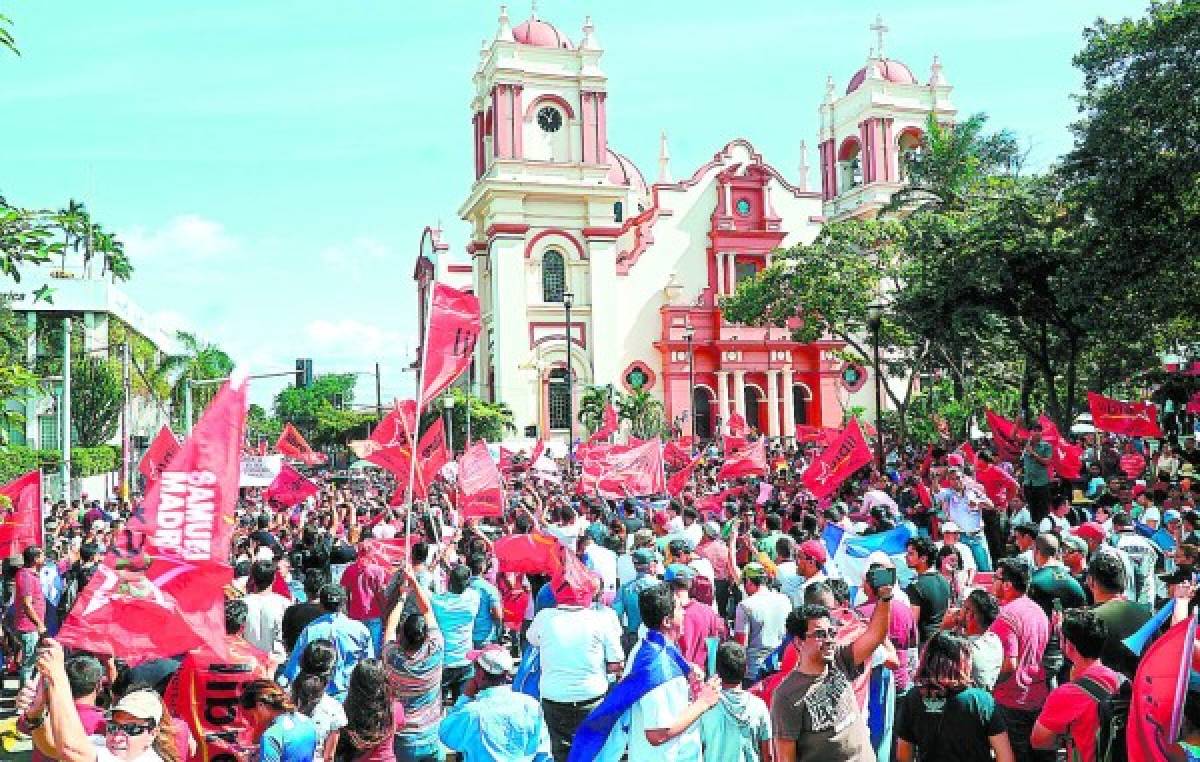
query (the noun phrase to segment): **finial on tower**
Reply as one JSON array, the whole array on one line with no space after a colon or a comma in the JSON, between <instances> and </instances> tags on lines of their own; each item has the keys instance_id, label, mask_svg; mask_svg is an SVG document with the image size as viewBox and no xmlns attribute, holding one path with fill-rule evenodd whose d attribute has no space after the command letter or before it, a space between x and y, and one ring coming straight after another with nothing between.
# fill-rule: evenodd
<instances>
[{"instance_id":1,"label":"finial on tower","mask_svg":"<svg viewBox=\"0 0 1200 762\"><path fill-rule=\"evenodd\" d=\"M661 184L672 183L673 179L670 169L670 157L668 145L667 133L664 129L660 135L659 175L658 173L657 183Z\"/></svg>"},{"instance_id":2,"label":"finial on tower","mask_svg":"<svg viewBox=\"0 0 1200 762\"><path fill-rule=\"evenodd\" d=\"M496 38L496 41L515 42L511 25L506 5L501 5Z\"/></svg>"},{"instance_id":3,"label":"finial on tower","mask_svg":"<svg viewBox=\"0 0 1200 762\"><path fill-rule=\"evenodd\" d=\"M836 89L833 76L829 74L826 79L825 98L825 103L832 103L835 98Z\"/></svg>"},{"instance_id":4,"label":"finial on tower","mask_svg":"<svg viewBox=\"0 0 1200 762\"><path fill-rule=\"evenodd\" d=\"M933 87L940 86L944 86L948 84L943 73L943 68L939 56L935 54L932 61L929 85Z\"/></svg>"},{"instance_id":5,"label":"finial on tower","mask_svg":"<svg viewBox=\"0 0 1200 762\"><path fill-rule=\"evenodd\" d=\"M866 80L881 79L880 66L878 65L880 61L876 56L874 50L869 51L867 60L864 68Z\"/></svg>"},{"instance_id":6,"label":"finial on tower","mask_svg":"<svg viewBox=\"0 0 1200 762\"><path fill-rule=\"evenodd\" d=\"M583 28L583 35L579 47L581 49L600 49L595 36L595 28L591 17L587 16L584 21Z\"/></svg>"},{"instance_id":7,"label":"finial on tower","mask_svg":"<svg viewBox=\"0 0 1200 762\"><path fill-rule=\"evenodd\" d=\"M875 52L879 59L885 59L884 44L884 35L890 29L883 22L881 14L877 14L876 22L869 28L876 33L876 41Z\"/></svg>"},{"instance_id":8,"label":"finial on tower","mask_svg":"<svg viewBox=\"0 0 1200 762\"><path fill-rule=\"evenodd\" d=\"M800 145L800 155L798 187L800 191L808 191L808 180L809 168L807 154L807 146L806 141L801 140Z\"/></svg>"},{"instance_id":9,"label":"finial on tower","mask_svg":"<svg viewBox=\"0 0 1200 762\"><path fill-rule=\"evenodd\" d=\"M531 18L537 21L537 0L531 0Z\"/></svg>"}]
</instances>

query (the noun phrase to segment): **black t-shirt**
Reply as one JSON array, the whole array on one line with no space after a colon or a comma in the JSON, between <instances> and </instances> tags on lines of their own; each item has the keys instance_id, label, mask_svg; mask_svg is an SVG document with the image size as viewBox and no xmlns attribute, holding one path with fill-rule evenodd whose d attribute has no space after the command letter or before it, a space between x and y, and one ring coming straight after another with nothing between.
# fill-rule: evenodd
<instances>
[{"instance_id":1,"label":"black t-shirt","mask_svg":"<svg viewBox=\"0 0 1200 762\"><path fill-rule=\"evenodd\" d=\"M920 754L915 757L925 762L992 762L989 738L1004 732L1006 728L992 696L980 688L970 688L945 699L925 699L915 687L898 700L895 733L896 737L915 745Z\"/></svg>"},{"instance_id":2,"label":"black t-shirt","mask_svg":"<svg viewBox=\"0 0 1200 762\"><path fill-rule=\"evenodd\" d=\"M1120 672L1131 680L1135 677L1139 659L1122 641L1142 627L1154 615L1149 607L1123 599L1113 599L1094 608L1092 612L1108 626L1108 635L1101 656L1102 663L1112 669Z\"/></svg>"},{"instance_id":3,"label":"black t-shirt","mask_svg":"<svg viewBox=\"0 0 1200 762\"><path fill-rule=\"evenodd\" d=\"M919 617L918 626L921 642L925 643L939 630L951 596L951 591L948 581L937 572L931 570L918 575L905 591L912 605L919 607Z\"/></svg>"},{"instance_id":4,"label":"black t-shirt","mask_svg":"<svg viewBox=\"0 0 1200 762\"><path fill-rule=\"evenodd\" d=\"M325 612L319 603L308 602L294 604L285 609L281 625L281 638L286 649L290 653L304 628L310 623Z\"/></svg>"}]
</instances>

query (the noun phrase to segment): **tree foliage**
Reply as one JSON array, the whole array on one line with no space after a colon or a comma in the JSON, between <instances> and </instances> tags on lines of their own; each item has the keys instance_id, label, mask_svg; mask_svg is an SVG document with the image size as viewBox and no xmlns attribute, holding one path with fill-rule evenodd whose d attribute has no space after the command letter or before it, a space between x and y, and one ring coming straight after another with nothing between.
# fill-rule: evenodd
<instances>
[{"instance_id":1,"label":"tree foliage","mask_svg":"<svg viewBox=\"0 0 1200 762\"><path fill-rule=\"evenodd\" d=\"M163 358L153 372L154 376L170 380L174 414L177 430L184 430L185 395L190 382L191 386L193 424L220 388L220 384L209 384L195 385L195 381L226 378L233 372L234 362L227 353L214 344L202 340L192 333L177 331L176 338L183 351L179 354Z\"/></svg>"},{"instance_id":2,"label":"tree foliage","mask_svg":"<svg viewBox=\"0 0 1200 762\"><path fill-rule=\"evenodd\" d=\"M511 410L502 403L493 403L474 395L468 398L463 388L456 386L450 388L444 395L433 402L422 417L421 428L422 435L440 416L445 417L445 397L449 396L455 401L450 414L450 439L456 452L462 452L468 444L467 405L470 404L470 441L498 442L516 431Z\"/></svg>"},{"instance_id":3,"label":"tree foliage","mask_svg":"<svg viewBox=\"0 0 1200 762\"><path fill-rule=\"evenodd\" d=\"M116 435L124 398L121 369L117 361L107 358L86 355L73 360L71 387L71 415L77 443L83 447L95 447L106 443Z\"/></svg>"}]
</instances>

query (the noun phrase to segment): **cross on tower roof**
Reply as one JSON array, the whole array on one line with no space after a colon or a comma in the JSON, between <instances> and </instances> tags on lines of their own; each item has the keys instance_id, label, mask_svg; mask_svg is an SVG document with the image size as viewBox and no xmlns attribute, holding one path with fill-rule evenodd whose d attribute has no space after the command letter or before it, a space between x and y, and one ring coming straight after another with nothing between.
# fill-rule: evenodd
<instances>
[{"instance_id":1,"label":"cross on tower roof","mask_svg":"<svg viewBox=\"0 0 1200 762\"><path fill-rule=\"evenodd\" d=\"M883 24L882 15L877 15L875 23L869 27L871 31L876 32L876 45L875 54L881 59L885 58L884 49L884 35L890 28Z\"/></svg>"},{"instance_id":2,"label":"cross on tower roof","mask_svg":"<svg viewBox=\"0 0 1200 762\"><path fill-rule=\"evenodd\" d=\"M531 0L531 17L537 20L537 0Z\"/></svg>"}]
</instances>

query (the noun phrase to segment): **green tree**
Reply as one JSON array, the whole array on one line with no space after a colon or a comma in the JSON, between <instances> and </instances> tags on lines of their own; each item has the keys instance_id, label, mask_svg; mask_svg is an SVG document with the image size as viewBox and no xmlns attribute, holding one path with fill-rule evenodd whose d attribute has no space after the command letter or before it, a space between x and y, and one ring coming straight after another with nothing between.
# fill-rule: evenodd
<instances>
[{"instance_id":1,"label":"green tree","mask_svg":"<svg viewBox=\"0 0 1200 762\"><path fill-rule=\"evenodd\" d=\"M21 278L19 267L22 263L39 264L49 262L54 250L54 232L44 217L37 213L11 205L0 195L0 273L19 283Z\"/></svg>"},{"instance_id":2,"label":"green tree","mask_svg":"<svg viewBox=\"0 0 1200 762\"><path fill-rule=\"evenodd\" d=\"M262 406L250 403L247 414L247 441L254 442L264 440L272 444L277 441L282 430L282 422L276 417L268 413Z\"/></svg>"},{"instance_id":3,"label":"green tree","mask_svg":"<svg viewBox=\"0 0 1200 762\"><path fill-rule=\"evenodd\" d=\"M20 55L10 28L12 24L11 19L4 15L0 14L0 47L5 48L16 55Z\"/></svg>"},{"instance_id":4,"label":"green tree","mask_svg":"<svg viewBox=\"0 0 1200 762\"><path fill-rule=\"evenodd\" d=\"M669 436L664 417L663 403L649 392L638 389L630 393L619 395L615 402L618 412L618 419L629 422L631 435L642 440L660 436Z\"/></svg>"},{"instance_id":5,"label":"green tree","mask_svg":"<svg viewBox=\"0 0 1200 762\"><path fill-rule=\"evenodd\" d=\"M178 331L175 338L184 352L163 359L154 371L156 375L171 379L171 394L177 430L183 430L184 397L188 383L202 380L228 377L233 372L234 363L228 354L216 345L202 340L192 333ZM193 385L191 387L193 424L220 388L219 384Z\"/></svg>"},{"instance_id":6,"label":"green tree","mask_svg":"<svg viewBox=\"0 0 1200 762\"><path fill-rule=\"evenodd\" d=\"M71 387L71 417L77 443L82 447L95 447L105 444L116 435L124 398L121 369L115 360L87 355L73 360Z\"/></svg>"},{"instance_id":7,"label":"green tree","mask_svg":"<svg viewBox=\"0 0 1200 762\"><path fill-rule=\"evenodd\" d=\"M470 408L470 442L484 441L489 442L498 442L516 431L511 410L502 403L492 403L477 396L471 396L469 400ZM464 390L458 387L453 387L445 393L454 399L454 405L451 412L451 428L453 445L456 452L462 452L468 444L466 407L468 399ZM436 400L422 416L421 430L422 434L432 425L439 416L445 417L444 408L444 396Z\"/></svg>"},{"instance_id":8,"label":"green tree","mask_svg":"<svg viewBox=\"0 0 1200 762\"><path fill-rule=\"evenodd\" d=\"M584 388L579 400L577 418L584 426L589 436L601 427L604 409L611 403L616 405L615 401L621 394L611 385L590 385Z\"/></svg>"},{"instance_id":9,"label":"green tree","mask_svg":"<svg viewBox=\"0 0 1200 762\"><path fill-rule=\"evenodd\" d=\"M316 425L318 412L326 407L330 409L349 409L353 404L357 376L353 374L324 374L315 377L308 388L286 387L276 395L274 402L274 413L281 421L309 427Z\"/></svg>"}]
</instances>

